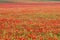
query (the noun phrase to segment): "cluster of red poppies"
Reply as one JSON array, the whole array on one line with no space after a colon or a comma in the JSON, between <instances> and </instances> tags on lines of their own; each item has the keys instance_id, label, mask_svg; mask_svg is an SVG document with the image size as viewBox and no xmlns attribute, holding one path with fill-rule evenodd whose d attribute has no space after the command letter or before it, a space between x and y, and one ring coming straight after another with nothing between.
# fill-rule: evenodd
<instances>
[{"instance_id":1,"label":"cluster of red poppies","mask_svg":"<svg viewBox=\"0 0 60 40\"><path fill-rule=\"evenodd\" d=\"M60 21L59 23L60 20L45 20L44 18L40 18L37 20L40 20L36 23L32 21L30 21L30 20L25 23L23 23L25 22L19 19L13 19L9 18L11 19L4 18L0 18L0 40L59 40L60 36L60 32L59 34L60 30L60 27L59 29L60 25Z\"/></svg>"}]
</instances>

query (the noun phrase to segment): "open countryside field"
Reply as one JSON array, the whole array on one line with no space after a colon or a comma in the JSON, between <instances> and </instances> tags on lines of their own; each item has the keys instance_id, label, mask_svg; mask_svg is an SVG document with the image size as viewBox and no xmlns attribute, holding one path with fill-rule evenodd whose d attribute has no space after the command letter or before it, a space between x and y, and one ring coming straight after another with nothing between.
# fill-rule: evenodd
<instances>
[{"instance_id":1,"label":"open countryside field","mask_svg":"<svg viewBox=\"0 0 60 40\"><path fill-rule=\"evenodd\" d=\"M0 4L0 40L60 40L60 3L52 3L54 2L50 3L46 3L40 2L42 3L31 3L33 4L29 3L23 4L22 3L14 4Z\"/></svg>"}]
</instances>

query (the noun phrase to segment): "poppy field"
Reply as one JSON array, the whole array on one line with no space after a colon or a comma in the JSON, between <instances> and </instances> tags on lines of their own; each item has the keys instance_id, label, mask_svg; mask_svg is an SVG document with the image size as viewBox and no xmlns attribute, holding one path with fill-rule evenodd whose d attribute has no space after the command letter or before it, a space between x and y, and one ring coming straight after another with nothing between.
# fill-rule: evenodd
<instances>
[{"instance_id":1,"label":"poppy field","mask_svg":"<svg viewBox=\"0 0 60 40\"><path fill-rule=\"evenodd\" d=\"M37 5L33 4L32 5L28 4L30 5L26 4L28 5L24 4L25 5L21 4L0 4L0 40L60 40L60 4L50 3L51 4L47 3L49 4L45 3L42 3L42 6L41 4Z\"/></svg>"}]
</instances>

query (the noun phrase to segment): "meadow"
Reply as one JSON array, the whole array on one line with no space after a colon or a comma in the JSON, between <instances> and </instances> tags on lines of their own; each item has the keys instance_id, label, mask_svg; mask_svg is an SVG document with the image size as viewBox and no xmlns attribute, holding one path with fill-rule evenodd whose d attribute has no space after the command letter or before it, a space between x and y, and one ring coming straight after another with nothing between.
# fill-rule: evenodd
<instances>
[{"instance_id":1,"label":"meadow","mask_svg":"<svg viewBox=\"0 0 60 40\"><path fill-rule=\"evenodd\" d=\"M35 4L29 5L31 4L0 4L0 40L60 40L60 4L58 3L49 3L51 4L47 3L41 3L37 5Z\"/></svg>"}]
</instances>

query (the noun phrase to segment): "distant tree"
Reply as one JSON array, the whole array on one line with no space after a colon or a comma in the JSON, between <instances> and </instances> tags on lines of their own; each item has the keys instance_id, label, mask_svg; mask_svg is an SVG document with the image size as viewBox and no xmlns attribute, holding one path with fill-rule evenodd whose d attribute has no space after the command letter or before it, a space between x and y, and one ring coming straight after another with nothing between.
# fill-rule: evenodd
<instances>
[{"instance_id":1,"label":"distant tree","mask_svg":"<svg viewBox=\"0 0 60 40\"><path fill-rule=\"evenodd\" d=\"M0 3L9 3L20 2L36 2L47 1L60 1L60 0L0 0Z\"/></svg>"}]
</instances>

